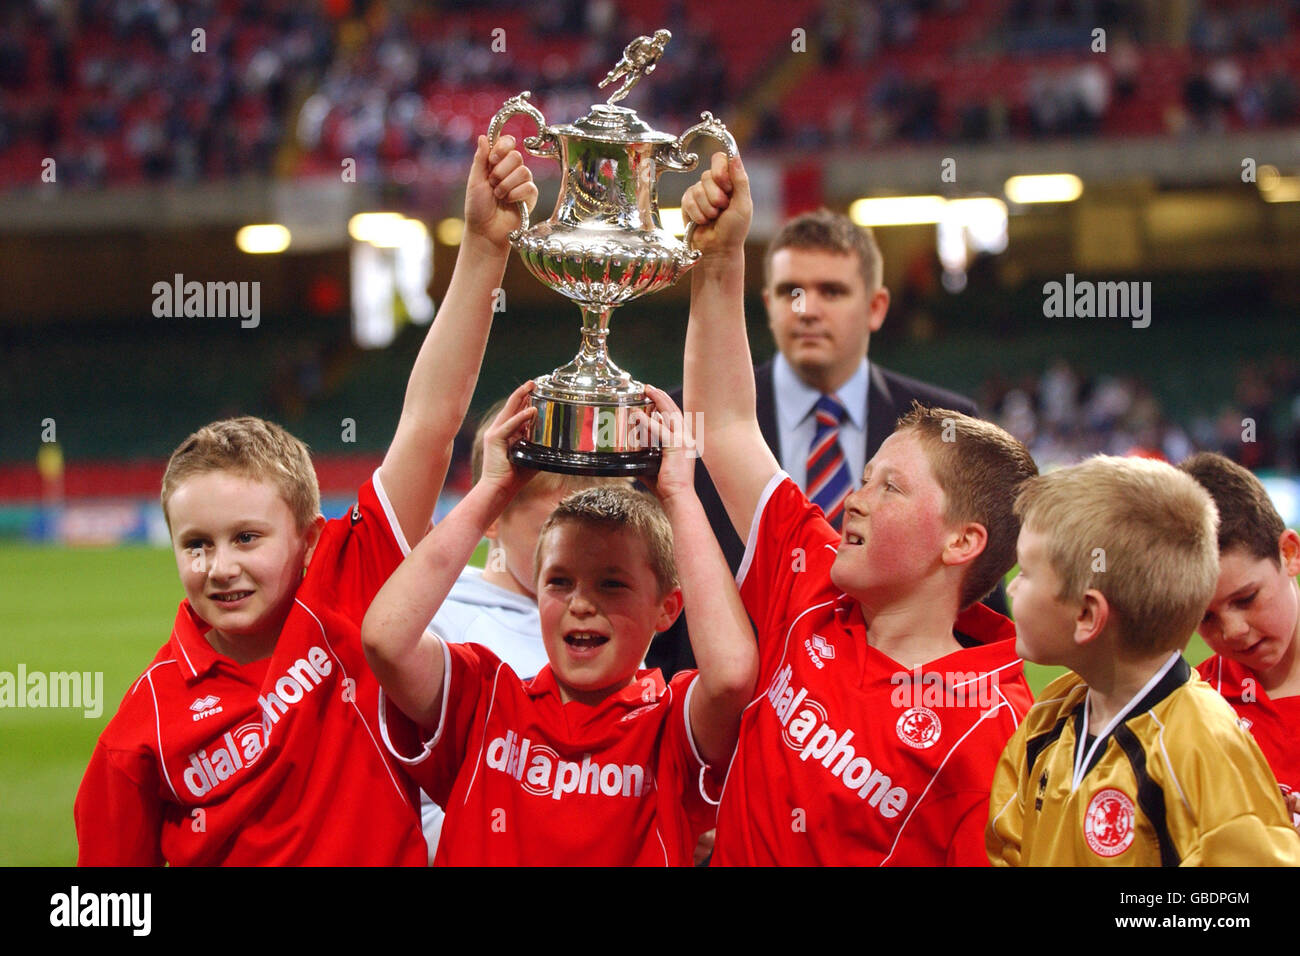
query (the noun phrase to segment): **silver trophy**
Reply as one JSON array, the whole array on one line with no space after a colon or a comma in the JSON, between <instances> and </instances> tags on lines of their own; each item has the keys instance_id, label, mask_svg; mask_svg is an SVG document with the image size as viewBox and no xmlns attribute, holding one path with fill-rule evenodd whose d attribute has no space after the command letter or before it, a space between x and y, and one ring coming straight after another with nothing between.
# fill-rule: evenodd
<instances>
[{"instance_id":1,"label":"silver trophy","mask_svg":"<svg viewBox=\"0 0 1300 956\"><path fill-rule=\"evenodd\" d=\"M623 81L607 103L594 105L588 115L572 124L550 127L526 91L508 100L491 120L487 139L494 145L505 122L517 112L532 117L540 131L523 142L531 155L558 159L564 171L556 208L547 221L530 226L528 211L521 202L522 227L510 236L528 270L544 284L575 301L582 311L582 347L572 362L537 379L531 402L539 410L529 439L515 447L513 457L525 466L560 473L608 476L655 474L659 465L659 450L647 444L630 419L634 408L653 409L642 385L611 361L605 344L614 308L675 283L700 257L690 246L691 226L683 242L661 226L657 199L657 179L664 170L691 171L699 158L685 148L694 137L707 134L722 142L729 156L736 155L736 143L726 127L707 112L678 138L652 129L631 109L616 105L642 76L652 72L671 34L664 30L635 39L599 86Z\"/></svg>"}]
</instances>

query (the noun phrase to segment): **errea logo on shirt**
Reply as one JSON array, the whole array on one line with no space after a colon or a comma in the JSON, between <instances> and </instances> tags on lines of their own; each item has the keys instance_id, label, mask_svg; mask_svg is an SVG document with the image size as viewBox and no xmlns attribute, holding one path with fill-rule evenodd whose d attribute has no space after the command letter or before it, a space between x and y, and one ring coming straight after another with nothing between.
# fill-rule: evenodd
<instances>
[{"instance_id":1,"label":"errea logo on shirt","mask_svg":"<svg viewBox=\"0 0 1300 956\"><path fill-rule=\"evenodd\" d=\"M812 663L819 669L825 668L824 661L833 660L836 656L834 647L821 635L814 633L811 638L804 641L804 646Z\"/></svg>"},{"instance_id":2,"label":"errea logo on shirt","mask_svg":"<svg viewBox=\"0 0 1300 956\"><path fill-rule=\"evenodd\" d=\"M220 698L213 695L208 695L197 699L188 708L194 712L192 721L198 721L222 712L223 708L218 706Z\"/></svg>"},{"instance_id":3,"label":"errea logo on shirt","mask_svg":"<svg viewBox=\"0 0 1300 956\"><path fill-rule=\"evenodd\" d=\"M486 766L519 780L524 790L538 796L550 795L556 801L569 793L639 798L653 790L653 778L642 765L600 764L592 761L590 753L580 762L561 760L553 749L507 731L506 736L493 739L486 751Z\"/></svg>"},{"instance_id":4,"label":"errea logo on shirt","mask_svg":"<svg viewBox=\"0 0 1300 956\"><path fill-rule=\"evenodd\" d=\"M850 742L854 736L852 729L839 733L829 723L826 708L808 696L807 688L796 688L792 683L792 665L787 665L777 676L765 695L783 729L783 742L798 754L801 761L818 760L839 783L865 800L886 819L897 817L908 801L909 793L900 786L893 786L891 778L874 767L865 755L857 755Z\"/></svg>"}]
</instances>

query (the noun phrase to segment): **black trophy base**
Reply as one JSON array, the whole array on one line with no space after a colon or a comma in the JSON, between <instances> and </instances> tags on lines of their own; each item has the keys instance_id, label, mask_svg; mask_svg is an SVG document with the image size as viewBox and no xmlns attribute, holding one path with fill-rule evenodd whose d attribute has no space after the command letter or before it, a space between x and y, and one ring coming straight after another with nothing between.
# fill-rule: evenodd
<instances>
[{"instance_id":1,"label":"black trophy base","mask_svg":"<svg viewBox=\"0 0 1300 956\"><path fill-rule=\"evenodd\" d=\"M636 477L657 475L660 464L660 452L656 449L634 452L599 452L559 451L529 442L520 442L511 452L511 459L526 467L555 473L596 477Z\"/></svg>"}]
</instances>

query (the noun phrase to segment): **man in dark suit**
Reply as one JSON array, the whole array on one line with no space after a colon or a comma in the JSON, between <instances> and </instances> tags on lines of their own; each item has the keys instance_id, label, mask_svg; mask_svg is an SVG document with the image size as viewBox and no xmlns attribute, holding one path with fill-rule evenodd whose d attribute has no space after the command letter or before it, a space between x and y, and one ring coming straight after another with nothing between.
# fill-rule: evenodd
<instances>
[{"instance_id":1,"label":"man in dark suit","mask_svg":"<svg viewBox=\"0 0 1300 956\"><path fill-rule=\"evenodd\" d=\"M818 503L837 526L844 496L861 482L863 468L914 401L976 416L975 403L957 394L883 368L867 359L870 334L883 326L891 295L882 282L882 257L873 235L843 216L824 209L789 220L775 237L766 252L763 297L778 354L755 370L757 416L762 434L787 473ZM745 550L703 465L696 462L695 487L733 572L738 568ZM650 667L661 667L666 675L694 665L681 617L676 625L655 640L646 659ZM838 443L835 457L817 452ZM672 397L681 404L681 390ZM811 470L814 488L807 486Z\"/></svg>"}]
</instances>

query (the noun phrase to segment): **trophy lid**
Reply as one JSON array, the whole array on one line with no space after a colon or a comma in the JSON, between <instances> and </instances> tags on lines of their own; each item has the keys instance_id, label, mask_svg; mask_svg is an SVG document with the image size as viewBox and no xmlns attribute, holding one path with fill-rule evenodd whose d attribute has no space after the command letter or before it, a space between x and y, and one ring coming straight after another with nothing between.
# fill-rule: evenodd
<instances>
[{"instance_id":1,"label":"trophy lid","mask_svg":"<svg viewBox=\"0 0 1300 956\"><path fill-rule=\"evenodd\" d=\"M635 110L611 104L595 104L587 115L570 124L557 125L551 128L559 135L610 143L674 143L677 138L670 134L653 129L638 116Z\"/></svg>"}]
</instances>

